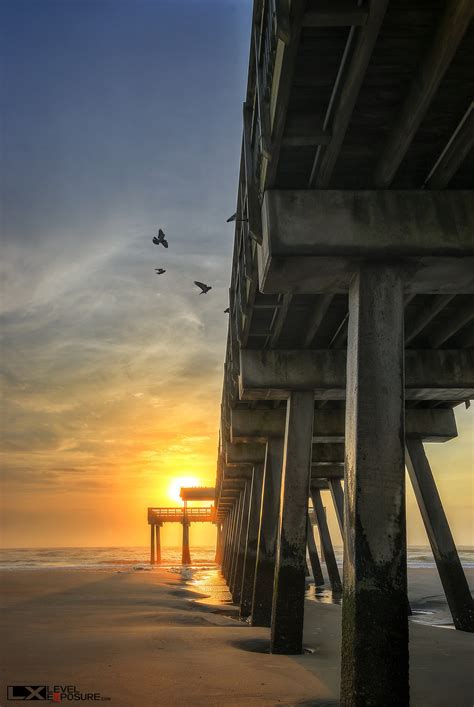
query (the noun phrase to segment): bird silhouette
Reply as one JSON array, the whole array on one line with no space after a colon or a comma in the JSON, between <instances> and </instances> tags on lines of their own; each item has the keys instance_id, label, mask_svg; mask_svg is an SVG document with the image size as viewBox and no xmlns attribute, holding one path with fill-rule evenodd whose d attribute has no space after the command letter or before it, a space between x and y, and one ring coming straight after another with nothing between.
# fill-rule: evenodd
<instances>
[{"instance_id":1,"label":"bird silhouette","mask_svg":"<svg viewBox=\"0 0 474 707\"><path fill-rule=\"evenodd\" d=\"M166 273L166 270L162 268L155 268L155 271L157 275L160 275Z\"/></svg>"},{"instance_id":2,"label":"bird silhouette","mask_svg":"<svg viewBox=\"0 0 474 707\"><path fill-rule=\"evenodd\" d=\"M168 242L165 237L165 235L161 228L160 228L157 236L154 236L152 240L154 244L158 245L162 245L166 248L168 248Z\"/></svg>"},{"instance_id":3,"label":"bird silhouette","mask_svg":"<svg viewBox=\"0 0 474 707\"><path fill-rule=\"evenodd\" d=\"M227 223L234 222L240 223L244 222L248 222L248 219L244 218L240 219L237 218L237 212L236 212L226 220Z\"/></svg>"},{"instance_id":4,"label":"bird silhouette","mask_svg":"<svg viewBox=\"0 0 474 707\"><path fill-rule=\"evenodd\" d=\"M224 312L225 313L230 313L230 309L229 307L225 309Z\"/></svg>"},{"instance_id":5,"label":"bird silhouette","mask_svg":"<svg viewBox=\"0 0 474 707\"><path fill-rule=\"evenodd\" d=\"M204 283L198 281L194 281L194 284L201 289L200 295L201 294L206 294L213 288L210 286L208 286Z\"/></svg>"}]
</instances>

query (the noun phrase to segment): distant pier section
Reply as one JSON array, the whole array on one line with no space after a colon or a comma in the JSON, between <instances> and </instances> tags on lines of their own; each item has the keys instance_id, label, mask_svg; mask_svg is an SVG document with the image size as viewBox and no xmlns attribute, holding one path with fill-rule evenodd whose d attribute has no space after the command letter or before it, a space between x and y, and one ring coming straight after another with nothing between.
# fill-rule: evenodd
<instances>
[{"instance_id":1,"label":"distant pier section","mask_svg":"<svg viewBox=\"0 0 474 707\"><path fill-rule=\"evenodd\" d=\"M180 491L180 496L183 500L183 507L148 507L148 523L150 527L150 564L161 564L161 534L160 530L164 523L181 523L183 527L182 554L182 564L191 564L189 537L189 528L191 523L200 522L216 523L216 514L214 505L202 507L187 507L188 501L215 501L215 487L194 487L186 488L182 487Z\"/></svg>"}]
</instances>

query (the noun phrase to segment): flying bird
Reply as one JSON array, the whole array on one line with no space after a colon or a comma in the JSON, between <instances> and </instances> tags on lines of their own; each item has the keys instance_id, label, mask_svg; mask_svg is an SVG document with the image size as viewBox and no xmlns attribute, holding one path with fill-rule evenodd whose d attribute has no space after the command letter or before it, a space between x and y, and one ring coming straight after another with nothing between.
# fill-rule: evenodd
<instances>
[{"instance_id":1,"label":"flying bird","mask_svg":"<svg viewBox=\"0 0 474 707\"><path fill-rule=\"evenodd\" d=\"M165 235L161 228L160 228L157 236L154 236L152 240L154 244L158 245L162 245L166 248L168 248L168 242L165 237Z\"/></svg>"},{"instance_id":2,"label":"flying bird","mask_svg":"<svg viewBox=\"0 0 474 707\"><path fill-rule=\"evenodd\" d=\"M225 309L224 312L225 313L230 313L230 309L229 307Z\"/></svg>"},{"instance_id":3,"label":"flying bird","mask_svg":"<svg viewBox=\"0 0 474 707\"><path fill-rule=\"evenodd\" d=\"M155 271L157 275L160 275L166 273L166 270L162 268L155 268Z\"/></svg>"},{"instance_id":4,"label":"flying bird","mask_svg":"<svg viewBox=\"0 0 474 707\"><path fill-rule=\"evenodd\" d=\"M201 289L200 295L201 294L206 294L213 288L210 286L208 286L204 283L198 281L194 281L194 284Z\"/></svg>"},{"instance_id":5,"label":"flying bird","mask_svg":"<svg viewBox=\"0 0 474 707\"><path fill-rule=\"evenodd\" d=\"M234 222L234 221L238 223L245 222L249 221L247 220L249 219L237 219L237 212L236 212L226 220L227 223Z\"/></svg>"}]
</instances>

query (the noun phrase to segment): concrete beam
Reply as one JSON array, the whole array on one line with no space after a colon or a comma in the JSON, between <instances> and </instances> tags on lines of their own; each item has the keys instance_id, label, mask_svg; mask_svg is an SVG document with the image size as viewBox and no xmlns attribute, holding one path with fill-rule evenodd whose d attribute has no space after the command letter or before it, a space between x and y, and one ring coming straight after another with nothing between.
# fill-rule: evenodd
<instances>
[{"instance_id":1,"label":"concrete beam","mask_svg":"<svg viewBox=\"0 0 474 707\"><path fill-rule=\"evenodd\" d=\"M313 483L317 480L322 479L334 479L339 480L344 478L344 467L343 463L339 464L326 464L322 465L312 466L311 475L311 483Z\"/></svg>"},{"instance_id":2,"label":"concrete beam","mask_svg":"<svg viewBox=\"0 0 474 707\"><path fill-rule=\"evenodd\" d=\"M231 442L236 443L264 443L269 437L279 437L284 434L285 418L285 409L255 410L232 409L230 430ZM405 414L406 434L407 438L418 438L431 442L445 442L457 436L457 431L454 413L452 409L406 409ZM313 442L343 442L345 429L345 409L329 410L322 409L314 411L313 436Z\"/></svg>"},{"instance_id":3,"label":"concrete beam","mask_svg":"<svg viewBox=\"0 0 474 707\"><path fill-rule=\"evenodd\" d=\"M349 312L346 435L346 480L344 498L344 559L342 617L341 705L409 705L406 537L405 510L404 409L404 307L403 284L397 268L365 266L354 279L349 295Z\"/></svg>"},{"instance_id":4,"label":"concrete beam","mask_svg":"<svg viewBox=\"0 0 474 707\"><path fill-rule=\"evenodd\" d=\"M286 399L292 390L314 389L315 399L330 400L344 400L346 395L346 352L342 350L258 350L242 349L240 353L240 369L239 384L240 398L246 400L271 399ZM405 350L405 398L409 400L466 400L474 397L474 350Z\"/></svg>"},{"instance_id":5,"label":"concrete beam","mask_svg":"<svg viewBox=\"0 0 474 707\"><path fill-rule=\"evenodd\" d=\"M472 191L414 191L269 190L265 192L262 208L263 241L258 253L259 286L262 293L346 293L362 260L372 259L401 262L409 274L405 286L408 292L441 293L474 293L474 201Z\"/></svg>"},{"instance_id":6,"label":"concrete beam","mask_svg":"<svg viewBox=\"0 0 474 707\"><path fill-rule=\"evenodd\" d=\"M227 463L244 464L248 464L251 470L250 464L263 463L265 459L265 445L261 444L252 445L250 444L236 444L228 443L226 452ZM316 443L312 445L312 464L331 464L344 462L344 443Z\"/></svg>"}]
</instances>

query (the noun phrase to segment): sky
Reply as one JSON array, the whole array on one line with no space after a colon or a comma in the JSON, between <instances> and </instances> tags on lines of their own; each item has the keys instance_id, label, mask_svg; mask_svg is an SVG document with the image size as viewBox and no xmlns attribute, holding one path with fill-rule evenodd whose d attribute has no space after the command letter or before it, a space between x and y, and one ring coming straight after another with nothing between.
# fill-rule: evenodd
<instances>
[{"instance_id":1,"label":"sky","mask_svg":"<svg viewBox=\"0 0 474 707\"><path fill-rule=\"evenodd\" d=\"M177 478L190 477L203 484L214 484L227 318L223 311L227 306L234 227L225 220L235 209L240 150L242 105L246 85L252 0L0 0L2 87L1 122L1 222L2 242L1 319L2 545L8 547L142 545L147 542L146 507L175 504L168 491ZM448 445L427 446L457 542L473 545L472 411L459 410L460 438ZM421 544L427 542L412 495L408 495L409 541ZM191 543L213 542L214 530L193 526ZM166 232L170 246L167 252L150 241L159 226ZM179 527L164 529L164 543L179 543ZM213 285L208 296L200 296L193 284L195 278ZM154 267L165 267L166 274L157 278ZM335 518L329 517L338 542Z\"/></svg>"}]
</instances>

